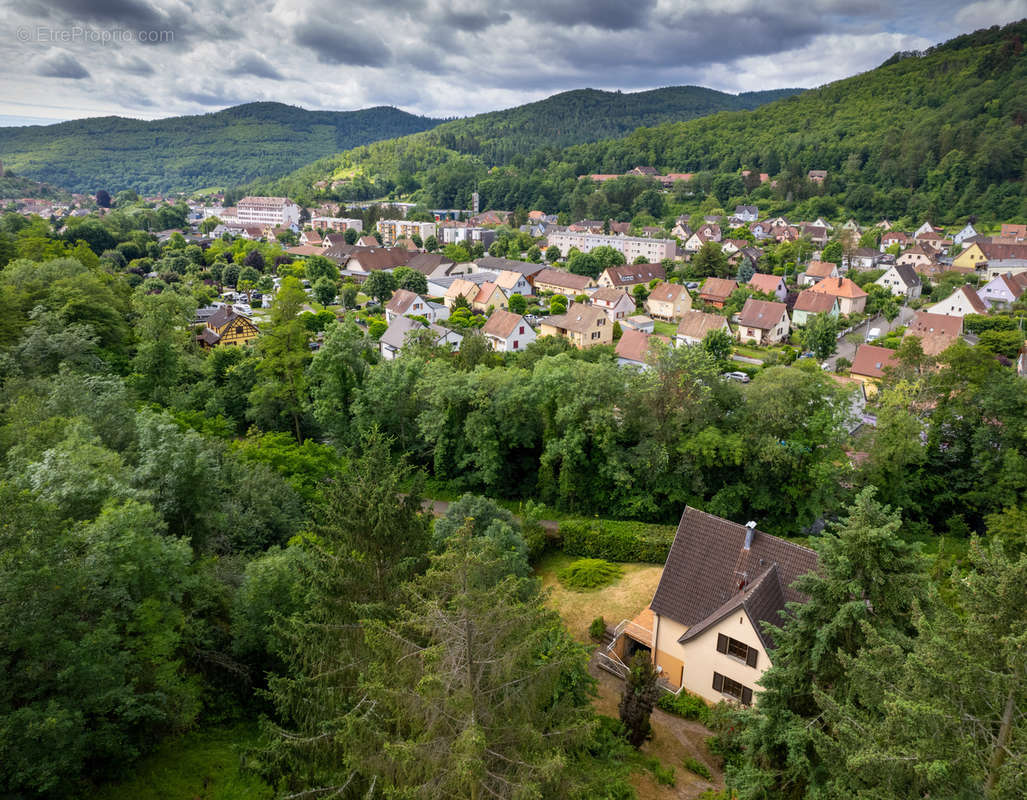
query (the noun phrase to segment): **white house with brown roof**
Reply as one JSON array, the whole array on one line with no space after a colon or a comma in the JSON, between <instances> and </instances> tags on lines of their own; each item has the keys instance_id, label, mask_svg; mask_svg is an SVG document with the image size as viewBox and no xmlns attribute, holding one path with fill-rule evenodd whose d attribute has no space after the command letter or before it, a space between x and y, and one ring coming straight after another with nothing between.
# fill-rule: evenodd
<instances>
[{"instance_id":1,"label":"white house with brown roof","mask_svg":"<svg viewBox=\"0 0 1027 800\"><path fill-rule=\"evenodd\" d=\"M444 305L432 303L419 295L408 290L399 289L393 295L385 307L386 320L388 324L398 317L407 316L424 316L431 324L448 318L451 310Z\"/></svg>"},{"instance_id":2,"label":"white house with brown roof","mask_svg":"<svg viewBox=\"0 0 1027 800\"><path fill-rule=\"evenodd\" d=\"M491 315L482 329L483 335L494 351L501 352L518 352L524 349L536 339L536 332L527 322L523 316L506 310L496 310Z\"/></svg>"},{"instance_id":3,"label":"white house with brown roof","mask_svg":"<svg viewBox=\"0 0 1027 800\"><path fill-rule=\"evenodd\" d=\"M805 326L814 315L825 314L836 318L839 314L839 307L837 298L829 294L816 292L811 289L805 289L798 294L792 309L792 323L797 326Z\"/></svg>"},{"instance_id":4,"label":"white house with brown roof","mask_svg":"<svg viewBox=\"0 0 1027 800\"><path fill-rule=\"evenodd\" d=\"M630 328L626 328L623 333L615 348L615 354L617 358L617 363L622 366L631 366L638 369L649 369L648 354L654 342L658 341L669 345L668 338L658 334L644 332Z\"/></svg>"},{"instance_id":5,"label":"white house with brown roof","mask_svg":"<svg viewBox=\"0 0 1027 800\"><path fill-rule=\"evenodd\" d=\"M736 334L739 340L743 342L747 341L759 345L780 342L789 336L790 324L786 305L781 302L760 300L748 298L738 318Z\"/></svg>"},{"instance_id":6,"label":"white house with brown roof","mask_svg":"<svg viewBox=\"0 0 1027 800\"><path fill-rule=\"evenodd\" d=\"M666 271L662 264L652 264L624 265L605 269L600 275L597 282L598 286L602 288L621 288L630 291L635 286L641 284L648 284L654 280L664 281L666 277Z\"/></svg>"},{"instance_id":7,"label":"white house with brown roof","mask_svg":"<svg viewBox=\"0 0 1027 800\"><path fill-rule=\"evenodd\" d=\"M744 526L689 507L684 511L652 602L636 619L619 627L619 636L601 654L600 660L618 670L638 651L649 653L662 680L673 690L684 689L714 703L724 700L749 705L758 697L760 676L771 666L776 642L764 629L765 623L781 626L786 619L787 603L804 603L809 599L792 587L799 577L818 570L818 555L812 550L757 530L755 521Z\"/></svg>"},{"instance_id":8,"label":"white house with brown roof","mask_svg":"<svg viewBox=\"0 0 1027 800\"><path fill-rule=\"evenodd\" d=\"M673 321L680 319L683 314L691 310L692 306L692 298L687 288L683 285L664 282L654 287L646 301L645 306L650 316L664 320Z\"/></svg>"},{"instance_id":9,"label":"white house with brown roof","mask_svg":"<svg viewBox=\"0 0 1027 800\"><path fill-rule=\"evenodd\" d=\"M774 296L779 302L784 302L787 296L787 289L783 277L770 274L760 273L754 273L748 283L750 288L756 291Z\"/></svg>"},{"instance_id":10,"label":"white house with brown roof","mask_svg":"<svg viewBox=\"0 0 1027 800\"><path fill-rule=\"evenodd\" d=\"M837 263L814 260L809 262L804 273L800 277L799 286L811 286L826 278L838 278L840 274Z\"/></svg>"},{"instance_id":11,"label":"white house with brown roof","mask_svg":"<svg viewBox=\"0 0 1027 800\"><path fill-rule=\"evenodd\" d=\"M959 287L947 298L927 309L930 313L938 315L963 317L969 314L987 314L988 308L978 295L977 291L969 285Z\"/></svg>"},{"instance_id":12,"label":"white house with brown roof","mask_svg":"<svg viewBox=\"0 0 1027 800\"><path fill-rule=\"evenodd\" d=\"M1017 301L1027 288L1027 274L1021 273L1014 275L1008 272L994 277L978 290L978 297L990 308L996 306L1003 307L1008 306Z\"/></svg>"},{"instance_id":13,"label":"white house with brown roof","mask_svg":"<svg viewBox=\"0 0 1027 800\"><path fill-rule=\"evenodd\" d=\"M586 290L596 286L595 280L586 275L580 275L564 270L549 268L545 268L534 275L534 283L536 294L547 291L557 294L561 294L569 298L586 293Z\"/></svg>"},{"instance_id":14,"label":"white house with brown roof","mask_svg":"<svg viewBox=\"0 0 1027 800\"><path fill-rule=\"evenodd\" d=\"M530 283L524 274L520 272L511 270L502 270L497 273L495 282L503 291L507 297L518 294L526 297L532 295L533 289Z\"/></svg>"},{"instance_id":15,"label":"white house with brown roof","mask_svg":"<svg viewBox=\"0 0 1027 800\"><path fill-rule=\"evenodd\" d=\"M731 329L727 318L718 314L714 314L698 311L688 311L683 314L676 330L675 343L679 346L685 345L692 346L700 344L709 332L716 330L721 330L731 336Z\"/></svg>"},{"instance_id":16,"label":"white house with brown roof","mask_svg":"<svg viewBox=\"0 0 1027 800\"><path fill-rule=\"evenodd\" d=\"M621 320L635 313L636 305L634 298L621 288L601 288L596 290L591 294L590 301L593 305L603 309L607 314L611 322Z\"/></svg>"},{"instance_id":17,"label":"white house with brown roof","mask_svg":"<svg viewBox=\"0 0 1027 800\"><path fill-rule=\"evenodd\" d=\"M894 295L910 300L920 297L922 289L921 279L913 267L907 264L902 265L894 264L874 282L887 289Z\"/></svg>"}]
</instances>

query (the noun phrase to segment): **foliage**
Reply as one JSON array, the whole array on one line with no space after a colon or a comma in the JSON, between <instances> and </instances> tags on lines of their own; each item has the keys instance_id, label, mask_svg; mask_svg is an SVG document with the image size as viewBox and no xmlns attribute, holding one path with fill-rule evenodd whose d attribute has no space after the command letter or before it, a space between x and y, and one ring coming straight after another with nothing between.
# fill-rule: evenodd
<instances>
[{"instance_id":1,"label":"foliage","mask_svg":"<svg viewBox=\"0 0 1027 800\"><path fill-rule=\"evenodd\" d=\"M602 616L598 616L592 620L589 626L589 635L592 640L597 642L601 641L606 632L606 622Z\"/></svg>"},{"instance_id":2,"label":"foliage","mask_svg":"<svg viewBox=\"0 0 1027 800\"><path fill-rule=\"evenodd\" d=\"M573 555L586 556L588 560L605 559L620 562L664 563L675 533L665 527L638 523L598 520L594 522L572 521L561 523L560 534L564 552Z\"/></svg>"},{"instance_id":3,"label":"foliage","mask_svg":"<svg viewBox=\"0 0 1027 800\"><path fill-rule=\"evenodd\" d=\"M587 591L601 588L617 581L623 575L620 567L607 561L600 559L585 558L574 561L558 573L557 578L565 587L579 591Z\"/></svg>"},{"instance_id":4,"label":"foliage","mask_svg":"<svg viewBox=\"0 0 1027 800\"><path fill-rule=\"evenodd\" d=\"M621 722L625 725L628 742L637 749L651 736L650 716L661 690L658 684L659 676L650 653L638 652L629 662L618 710Z\"/></svg>"},{"instance_id":5,"label":"foliage","mask_svg":"<svg viewBox=\"0 0 1027 800\"><path fill-rule=\"evenodd\" d=\"M708 781L712 781L712 774L709 768L704 763L690 756L684 759L683 763L685 768Z\"/></svg>"},{"instance_id":6,"label":"foliage","mask_svg":"<svg viewBox=\"0 0 1027 800\"><path fill-rule=\"evenodd\" d=\"M710 709L705 700L698 696L690 693L683 689L677 693L664 693L660 695L657 705L660 709L687 719L698 721L704 724L709 724Z\"/></svg>"},{"instance_id":7,"label":"foliage","mask_svg":"<svg viewBox=\"0 0 1027 800\"><path fill-rule=\"evenodd\" d=\"M839 328L837 320L826 313L819 313L812 316L800 333L800 339L804 348L813 353L815 358L819 361L826 359L835 352L837 345L837 336Z\"/></svg>"}]
</instances>

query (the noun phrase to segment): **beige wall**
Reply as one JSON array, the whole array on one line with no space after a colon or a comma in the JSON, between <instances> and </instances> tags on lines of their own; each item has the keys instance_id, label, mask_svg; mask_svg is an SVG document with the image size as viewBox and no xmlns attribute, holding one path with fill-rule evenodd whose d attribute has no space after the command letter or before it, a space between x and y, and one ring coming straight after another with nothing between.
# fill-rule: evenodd
<instances>
[{"instance_id":1,"label":"beige wall","mask_svg":"<svg viewBox=\"0 0 1027 800\"><path fill-rule=\"evenodd\" d=\"M654 614L653 629L653 643L654 663L658 668L662 667L661 675L673 686L680 687L682 679L683 657L683 648L676 642L687 630L686 626L664 617Z\"/></svg>"},{"instance_id":2,"label":"beige wall","mask_svg":"<svg viewBox=\"0 0 1027 800\"><path fill-rule=\"evenodd\" d=\"M741 608L685 645L676 645L685 663L685 688L714 703L726 698L713 689L713 675L715 671L752 689L755 695L760 690L757 682L762 674L770 665L770 661L748 616ZM756 667L750 667L738 659L718 652L716 648L718 633L722 633L755 648L759 653Z\"/></svg>"}]
</instances>

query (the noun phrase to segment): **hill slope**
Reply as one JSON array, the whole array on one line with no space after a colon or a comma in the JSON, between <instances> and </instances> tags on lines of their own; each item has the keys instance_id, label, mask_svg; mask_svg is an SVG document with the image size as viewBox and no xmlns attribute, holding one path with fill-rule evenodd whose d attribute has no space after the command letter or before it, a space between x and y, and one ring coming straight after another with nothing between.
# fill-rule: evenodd
<instances>
[{"instance_id":1,"label":"hill slope","mask_svg":"<svg viewBox=\"0 0 1027 800\"><path fill-rule=\"evenodd\" d=\"M276 182L260 184L266 189L313 200L312 184L324 180L357 178L353 183L326 195L338 199L363 199L398 186L402 192L416 188L409 176L450 160L455 155L473 157L477 164L486 167L513 162L546 147L550 150L625 134L641 126L695 118L725 110L750 109L803 90L785 89L734 95L696 86L678 86L633 93L611 92L589 89L564 92L542 100L513 108L446 122L428 131L398 139L385 141L317 161ZM374 176L385 180L374 184Z\"/></svg>"},{"instance_id":2,"label":"hill slope","mask_svg":"<svg viewBox=\"0 0 1027 800\"><path fill-rule=\"evenodd\" d=\"M324 155L380 139L404 135L433 127L441 121L413 115L388 106L346 112L312 111L277 103L250 103L210 114L147 121L116 117L89 118L51 125L0 129L0 159L17 174L62 186L73 191L92 192L102 188L112 191L131 188L141 192L186 191L209 186L236 184L261 176L281 175Z\"/></svg>"}]
</instances>

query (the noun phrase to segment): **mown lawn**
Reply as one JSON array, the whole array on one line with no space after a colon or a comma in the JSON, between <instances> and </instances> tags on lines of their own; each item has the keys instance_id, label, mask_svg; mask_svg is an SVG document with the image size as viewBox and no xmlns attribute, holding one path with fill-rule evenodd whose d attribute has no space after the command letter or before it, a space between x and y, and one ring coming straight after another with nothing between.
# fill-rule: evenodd
<instances>
[{"instance_id":1,"label":"mown lawn","mask_svg":"<svg viewBox=\"0 0 1027 800\"><path fill-rule=\"evenodd\" d=\"M672 340L676 334L677 329L677 325L673 323L659 320L654 320L654 333L665 336Z\"/></svg>"},{"instance_id":2,"label":"mown lawn","mask_svg":"<svg viewBox=\"0 0 1027 800\"><path fill-rule=\"evenodd\" d=\"M257 743L258 731L256 724L246 723L198 730L167 741L156 751L138 762L131 778L101 786L93 795L93 800L271 800L274 796L273 790L258 777L242 770L242 750Z\"/></svg>"}]
</instances>

